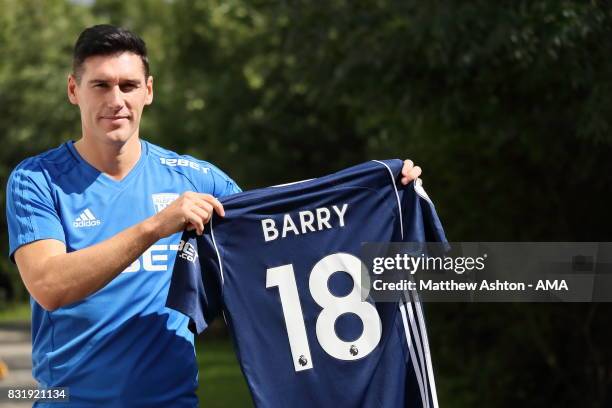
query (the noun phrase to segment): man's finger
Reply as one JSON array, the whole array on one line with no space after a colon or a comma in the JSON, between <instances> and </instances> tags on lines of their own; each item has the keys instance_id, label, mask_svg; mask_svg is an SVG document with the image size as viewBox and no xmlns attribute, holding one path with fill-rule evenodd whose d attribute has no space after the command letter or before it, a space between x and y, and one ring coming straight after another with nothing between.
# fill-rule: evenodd
<instances>
[{"instance_id":1,"label":"man's finger","mask_svg":"<svg viewBox=\"0 0 612 408\"><path fill-rule=\"evenodd\" d=\"M420 167L418 166L414 166L410 171L401 178L401 184L406 185L410 182L417 179L421 175L422 171Z\"/></svg>"},{"instance_id":2,"label":"man's finger","mask_svg":"<svg viewBox=\"0 0 612 408\"><path fill-rule=\"evenodd\" d=\"M200 207L196 206L192 208L192 212L198 216L201 220L203 224L204 224L208 223L212 215L212 208L211 206L211 210L206 210Z\"/></svg>"},{"instance_id":3,"label":"man's finger","mask_svg":"<svg viewBox=\"0 0 612 408\"><path fill-rule=\"evenodd\" d=\"M204 229L204 223L202 220L201 216L195 213L196 208L193 208L195 209L191 211L187 214L187 218L188 222L194 226L197 234L202 236Z\"/></svg>"},{"instance_id":4,"label":"man's finger","mask_svg":"<svg viewBox=\"0 0 612 408\"><path fill-rule=\"evenodd\" d=\"M208 213L212 213L214 208L212 204L212 203L209 202L204 200L198 200L194 201L196 208L200 208L204 210Z\"/></svg>"},{"instance_id":5,"label":"man's finger","mask_svg":"<svg viewBox=\"0 0 612 408\"><path fill-rule=\"evenodd\" d=\"M209 194L200 194L200 197L205 201L213 206L216 213L220 216L224 216L225 214L223 206L217 198Z\"/></svg>"},{"instance_id":6,"label":"man's finger","mask_svg":"<svg viewBox=\"0 0 612 408\"><path fill-rule=\"evenodd\" d=\"M404 165L402 169L402 173L404 176L408 176L409 172L411 171L414 166L414 164L412 160L408 159L406 160L404 160Z\"/></svg>"},{"instance_id":7,"label":"man's finger","mask_svg":"<svg viewBox=\"0 0 612 408\"><path fill-rule=\"evenodd\" d=\"M215 212L220 216L222 217L226 215L225 214L223 206L219 200L213 197L212 203L211 201L210 203L214 208Z\"/></svg>"}]
</instances>

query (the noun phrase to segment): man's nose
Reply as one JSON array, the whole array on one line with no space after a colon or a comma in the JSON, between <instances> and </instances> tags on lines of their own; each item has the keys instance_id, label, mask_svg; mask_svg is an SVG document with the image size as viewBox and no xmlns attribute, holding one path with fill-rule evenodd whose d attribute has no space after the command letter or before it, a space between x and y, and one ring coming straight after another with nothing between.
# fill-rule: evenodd
<instances>
[{"instance_id":1,"label":"man's nose","mask_svg":"<svg viewBox=\"0 0 612 408\"><path fill-rule=\"evenodd\" d=\"M107 96L108 96L107 102L110 108L115 109L119 109L123 107L124 103L123 93L120 88L119 86L113 86Z\"/></svg>"}]
</instances>

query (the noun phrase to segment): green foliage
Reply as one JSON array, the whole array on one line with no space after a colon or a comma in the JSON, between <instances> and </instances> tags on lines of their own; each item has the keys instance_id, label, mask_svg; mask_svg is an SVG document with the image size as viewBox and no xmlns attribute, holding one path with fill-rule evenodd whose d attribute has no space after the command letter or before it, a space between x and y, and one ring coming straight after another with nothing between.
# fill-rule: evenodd
<instances>
[{"instance_id":1,"label":"green foliage","mask_svg":"<svg viewBox=\"0 0 612 408\"><path fill-rule=\"evenodd\" d=\"M70 68L70 55L73 44L83 26L91 23L88 10L59 1L46 3L45 8L36 0L10 0L2 3L0 15L0 133L2 147L0 151L0 191L1 209L4 213L6 183L11 169L25 158L55 146L65 139L77 139L80 132L78 110L68 104L65 91L66 81ZM6 256L0 259L0 273L8 273L16 284L20 281ZM8 242L6 221L2 216L0 241L7 254ZM21 285L15 285L21 289L21 296L26 293Z\"/></svg>"}]
</instances>

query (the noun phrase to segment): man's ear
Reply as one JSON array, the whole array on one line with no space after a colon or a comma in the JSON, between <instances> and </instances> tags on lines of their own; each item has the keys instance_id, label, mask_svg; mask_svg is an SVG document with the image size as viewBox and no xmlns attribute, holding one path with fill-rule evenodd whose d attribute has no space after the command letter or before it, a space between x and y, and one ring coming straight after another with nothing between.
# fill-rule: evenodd
<instances>
[{"instance_id":1,"label":"man's ear","mask_svg":"<svg viewBox=\"0 0 612 408\"><path fill-rule=\"evenodd\" d=\"M145 101L145 105L150 105L153 101L153 76L149 76L146 83L147 93L147 95Z\"/></svg>"},{"instance_id":2,"label":"man's ear","mask_svg":"<svg viewBox=\"0 0 612 408\"><path fill-rule=\"evenodd\" d=\"M78 98L76 92L77 83L76 79L73 74L69 74L67 82L67 92L69 101L74 105L78 105Z\"/></svg>"}]
</instances>

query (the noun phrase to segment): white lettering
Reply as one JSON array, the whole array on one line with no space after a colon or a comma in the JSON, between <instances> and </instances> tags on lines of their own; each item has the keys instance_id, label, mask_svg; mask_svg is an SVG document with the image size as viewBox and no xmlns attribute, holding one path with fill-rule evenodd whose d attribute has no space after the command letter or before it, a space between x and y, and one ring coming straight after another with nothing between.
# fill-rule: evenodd
<instances>
[{"instance_id":1,"label":"white lettering","mask_svg":"<svg viewBox=\"0 0 612 408\"><path fill-rule=\"evenodd\" d=\"M147 249L140 258L137 259L124 270L121 272L128 273L138 272L142 270L152 272L168 271L168 263L169 255L168 251L171 253L175 252L179 249L179 245L175 244L167 245L163 245L154 245Z\"/></svg>"},{"instance_id":2,"label":"white lettering","mask_svg":"<svg viewBox=\"0 0 612 408\"><path fill-rule=\"evenodd\" d=\"M455 282L454 280L444 281L421 280L419 283L419 289L422 291L473 291L477 289L477 282Z\"/></svg>"},{"instance_id":3,"label":"white lettering","mask_svg":"<svg viewBox=\"0 0 612 408\"><path fill-rule=\"evenodd\" d=\"M386 258L381 257L377 257L373 259L373 266L372 270L374 274L381 274L384 272L384 268L382 266L385 259Z\"/></svg>"},{"instance_id":4,"label":"white lettering","mask_svg":"<svg viewBox=\"0 0 612 408\"><path fill-rule=\"evenodd\" d=\"M143 266L145 270L150 271L166 271L168 268L167 264L168 256L165 254L153 254L154 251L160 251L167 250L168 247L165 245L152 245L143 255ZM161 264L155 264L155 262L165 262Z\"/></svg>"},{"instance_id":5,"label":"white lettering","mask_svg":"<svg viewBox=\"0 0 612 408\"><path fill-rule=\"evenodd\" d=\"M314 219L314 214L310 211L300 211L299 214L302 234L306 233L306 229L307 229L311 232L315 232L317 230L312 226ZM306 216L308 216L308 220L306 220Z\"/></svg>"},{"instance_id":6,"label":"white lettering","mask_svg":"<svg viewBox=\"0 0 612 408\"><path fill-rule=\"evenodd\" d=\"M536 290L553 290L557 291L562 290L569 290L569 289L565 280L555 280L551 281L547 280L538 280L538 282L536 286Z\"/></svg>"},{"instance_id":7,"label":"white lettering","mask_svg":"<svg viewBox=\"0 0 612 408\"><path fill-rule=\"evenodd\" d=\"M76 228L85 227L96 226L101 224L100 220L94 219L96 220L78 220L73 222L73 226Z\"/></svg>"},{"instance_id":8,"label":"white lettering","mask_svg":"<svg viewBox=\"0 0 612 408\"><path fill-rule=\"evenodd\" d=\"M333 205L333 214L328 207L315 208L315 211L303 210L294 215L295 220L290 213L283 214L283 226L281 232L277 229L275 220L271 218L261 220L265 242L276 240L278 238L285 238L291 233L296 236L302 234L319 231L336 227L342 227L346 226L345 217L348 207L346 203L340 206ZM299 226L295 223L299 220ZM334 216L332 222L332 214Z\"/></svg>"},{"instance_id":9,"label":"white lettering","mask_svg":"<svg viewBox=\"0 0 612 408\"><path fill-rule=\"evenodd\" d=\"M272 219L265 219L261 221L265 240L266 242L269 241L277 239L278 235L279 235L278 231L275 226L275 221Z\"/></svg>"},{"instance_id":10,"label":"white lettering","mask_svg":"<svg viewBox=\"0 0 612 408\"><path fill-rule=\"evenodd\" d=\"M479 290L496 291L525 291L525 284L521 282L515 282L503 281L497 280L490 282L486 280L482 280Z\"/></svg>"},{"instance_id":11,"label":"white lettering","mask_svg":"<svg viewBox=\"0 0 612 408\"><path fill-rule=\"evenodd\" d=\"M331 229L332 228L330 224L329 225L329 220L331 215L329 209L323 207L321 208L317 208L316 210L318 225L318 229L321 230L323 229L323 225L326 225L327 229ZM321 214L325 214L324 216Z\"/></svg>"},{"instance_id":12,"label":"white lettering","mask_svg":"<svg viewBox=\"0 0 612 408\"><path fill-rule=\"evenodd\" d=\"M172 167L180 166L183 167L189 167L195 170L201 170L202 172L207 174L210 169L206 167L202 167L199 163L183 158L176 159L174 158L166 158L160 157L160 163Z\"/></svg>"},{"instance_id":13,"label":"white lettering","mask_svg":"<svg viewBox=\"0 0 612 408\"><path fill-rule=\"evenodd\" d=\"M184 259L193 263L197 260L198 254L196 247L189 242L184 242L186 241L181 240L177 248L180 251L178 255L181 259Z\"/></svg>"},{"instance_id":14,"label":"white lettering","mask_svg":"<svg viewBox=\"0 0 612 408\"><path fill-rule=\"evenodd\" d=\"M296 226L291 218L289 214L285 214L284 218L282 234L282 238L286 237L288 231L292 231L295 235L299 235L299 231L298 231Z\"/></svg>"},{"instance_id":15,"label":"white lettering","mask_svg":"<svg viewBox=\"0 0 612 408\"><path fill-rule=\"evenodd\" d=\"M333 205L333 208L339 218L339 223L340 227L344 227L344 214L345 214L348 207L348 204L345 203L340 210L336 205Z\"/></svg>"}]
</instances>

